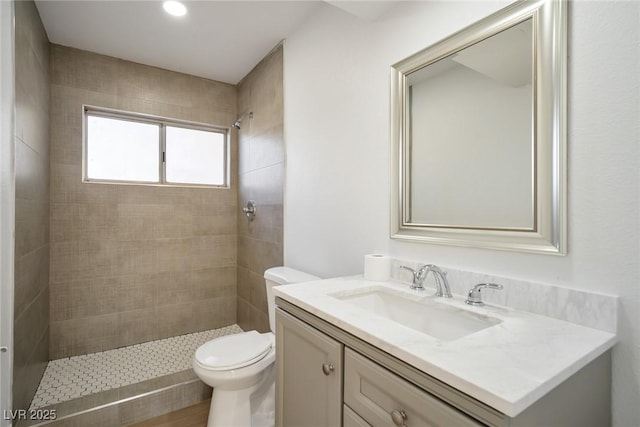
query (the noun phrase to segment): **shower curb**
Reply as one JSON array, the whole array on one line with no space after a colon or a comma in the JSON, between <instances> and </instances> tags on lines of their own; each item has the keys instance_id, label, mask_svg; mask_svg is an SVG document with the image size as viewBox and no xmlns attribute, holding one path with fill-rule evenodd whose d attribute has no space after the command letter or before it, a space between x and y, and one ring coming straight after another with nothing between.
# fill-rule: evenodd
<instances>
[{"instance_id":1,"label":"shower curb","mask_svg":"<svg viewBox=\"0 0 640 427\"><path fill-rule=\"evenodd\" d=\"M184 381L116 400L63 415L54 420L41 422L35 421L19 422L15 427L38 427L43 426L54 427L83 427L87 425L94 427L103 427L126 426L194 405L211 398L212 389L197 378ZM64 403L52 406L60 408ZM40 410L47 410L46 406Z\"/></svg>"}]
</instances>

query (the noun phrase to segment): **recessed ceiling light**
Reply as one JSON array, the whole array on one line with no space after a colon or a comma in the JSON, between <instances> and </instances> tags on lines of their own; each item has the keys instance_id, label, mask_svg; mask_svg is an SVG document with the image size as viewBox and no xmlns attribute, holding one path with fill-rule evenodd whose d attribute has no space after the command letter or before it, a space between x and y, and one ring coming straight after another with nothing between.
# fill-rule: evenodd
<instances>
[{"instance_id":1,"label":"recessed ceiling light","mask_svg":"<svg viewBox=\"0 0 640 427\"><path fill-rule=\"evenodd\" d=\"M166 12L174 16L182 16L186 14L187 10L184 4L178 1L172 0L168 0L163 3L163 7Z\"/></svg>"}]
</instances>

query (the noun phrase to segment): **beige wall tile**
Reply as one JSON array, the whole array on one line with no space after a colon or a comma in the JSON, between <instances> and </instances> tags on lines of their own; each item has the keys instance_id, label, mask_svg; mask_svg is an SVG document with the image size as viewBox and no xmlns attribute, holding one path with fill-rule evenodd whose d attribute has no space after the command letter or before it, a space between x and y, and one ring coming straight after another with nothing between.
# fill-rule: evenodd
<instances>
[{"instance_id":1,"label":"beige wall tile","mask_svg":"<svg viewBox=\"0 0 640 427\"><path fill-rule=\"evenodd\" d=\"M167 305L222 297L229 298L235 297L236 293L236 267L233 266L194 271L162 273L154 276L155 289L157 300L157 305Z\"/></svg>"},{"instance_id":2,"label":"beige wall tile","mask_svg":"<svg viewBox=\"0 0 640 427\"><path fill-rule=\"evenodd\" d=\"M28 145L23 143L20 139L16 139L15 150L15 166L16 170L15 177L15 198L20 199L37 200L43 202L48 201L49 187L49 166L48 153L44 156L35 151Z\"/></svg>"},{"instance_id":3,"label":"beige wall tile","mask_svg":"<svg viewBox=\"0 0 640 427\"><path fill-rule=\"evenodd\" d=\"M238 266L237 271L237 298L241 299L245 301L249 301L251 297L251 291L249 273L250 275L250 270L246 267L242 266Z\"/></svg>"},{"instance_id":4,"label":"beige wall tile","mask_svg":"<svg viewBox=\"0 0 640 427\"><path fill-rule=\"evenodd\" d=\"M16 199L15 214L15 255L17 259L43 246L48 244L50 227L49 216L49 206L48 193L45 197L34 199Z\"/></svg>"},{"instance_id":5,"label":"beige wall tile","mask_svg":"<svg viewBox=\"0 0 640 427\"><path fill-rule=\"evenodd\" d=\"M197 382L193 380L198 380L198 377L192 369L188 369L180 372L155 378L137 383L127 385L121 387L116 390L118 397L112 400L121 400L149 392L164 388L168 386L175 386L178 384L188 382Z\"/></svg>"},{"instance_id":6,"label":"beige wall tile","mask_svg":"<svg viewBox=\"0 0 640 427\"><path fill-rule=\"evenodd\" d=\"M48 69L49 51L49 42L45 31L40 19L39 13L34 2L26 1L20 1L15 4L14 8L16 27L16 31L21 33L37 55L41 68Z\"/></svg>"},{"instance_id":7,"label":"beige wall tile","mask_svg":"<svg viewBox=\"0 0 640 427\"><path fill-rule=\"evenodd\" d=\"M268 315L258 310L245 300L238 299L237 309L238 325L244 330L256 330L260 332L267 332L270 330L269 325Z\"/></svg>"},{"instance_id":8,"label":"beige wall tile","mask_svg":"<svg viewBox=\"0 0 640 427\"><path fill-rule=\"evenodd\" d=\"M114 278L117 295L116 299L117 303L117 311L120 312L156 307L158 304L158 294L157 290L158 286L157 279L159 275L155 274L136 274L121 276Z\"/></svg>"},{"instance_id":9,"label":"beige wall tile","mask_svg":"<svg viewBox=\"0 0 640 427\"><path fill-rule=\"evenodd\" d=\"M268 313L266 289L264 274L260 274L243 267L238 267L238 298L251 305L258 310L266 314Z\"/></svg>"},{"instance_id":10,"label":"beige wall tile","mask_svg":"<svg viewBox=\"0 0 640 427\"><path fill-rule=\"evenodd\" d=\"M119 419L117 423L111 424L125 426L140 421L152 418L159 415L173 411L179 408L179 404L182 396L182 389L173 387L167 390L149 395L141 398L134 399L128 402L119 405Z\"/></svg>"},{"instance_id":11,"label":"beige wall tile","mask_svg":"<svg viewBox=\"0 0 640 427\"><path fill-rule=\"evenodd\" d=\"M80 133L69 143L81 143L81 135L83 116L83 105L88 105L106 108L117 108L118 104L116 95L111 93L105 93L72 86L67 86L53 83L51 86L51 106L50 110L51 126L60 126L73 129ZM52 145L56 145L62 141L52 141ZM55 53L52 56L54 59L57 55Z\"/></svg>"},{"instance_id":12,"label":"beige wall tile","mask_svg":"<svg viewBox=\"0 0 640 427\"><path fill-rule=\"evenodd\" d=\"M14 363L19 366L27 365L47 330L49 319L49 294L45 289L38 294L27 308L21 315L14 320Z\"/></svg>"},{"instance_id":13,"label":"beige wall tile","mask_svg":"<svg viewBox=\"0 0 640 427\"><path fill-rule=\"evenodd\" d=\"M176 119L206 124L223 127L228 127L236 120L236 116L235 112L203 110L197 107L189 107L136 98L119 97L116 108L120 110L154 115L166 118Z\"/></svg>"},{"instance_id":14,"label":"beige wall tile","mask_svg":"<svg viewBox=\"0 0 640 427\"><path fill-rule=\"evenodd\" d=\"M206 299L222 297L235 297L237 292L237 286L236 282L237 268L235 265L197 271L193 272L193 295L198 299Z\"/></svg>"},{"instance_id":15,"label":"beige wall tile","mask_svg":"<svg viewBox=\"0 0 640 427\"><path fill-rule=\"evenodd\" d=\"M196 77L121 60L119 64L118 81L118 94L121 99L138 99L168 105L183 107L191 109L197 108L207 110L211 112L223 112L235 114L236 102L236 88L232 85Z\"/></svg>"},{"instance_id":16,"label":"beige wall tile","mask_svg":"<svg viewBox=\"0 0 640 427\"><path fill-rule=\"evenodd\" d=\"M199 321L196 317L196 311L192 302L185 302L187 303L160 305L157 310L161 314L158 318L158 327L160 338L175 336L197 331L196 326Z\"/></svg>"},{"instance_id":17,"label":"beige wall tile","mask_svg":"<svg viewBox=\"0 0 640 427\"><path fill-rule=\"evenodd\" d=\"M46 368L48 360L48 328L44 332L33 353L26 363L18 365L14 363L14 380L12 394L14 408L28 408L35 393Z\"/></svg>"},{"instance_id":18,"label":"beige wall tile","mask_svg":"<svg viewBox=\"0 0 640 427\"><path fill-rule=\"evenodd\" d=\"M196 321L195 326L197 330L206 330L216 328L235 323L236 319L236 299L235 295L231 297L222 297L203 300L193 303L193 311Z\"/></svg>"},{"instance_id":19,"label":"beige wall tile","mask_svg":"<svg viewBox=\"0 0 640 427\"><path fill-rule=\"evenodd\" d=\"M154 340L160 338L159 332L155 326L157 322L158 315L156 307L122 312L118 312L118 327L117 346L119 347L131 345Z\"/></svg>"},{"instance_id":20,"label":"beige wall tile","mask_svg":"<svg viewBox=\"0 0 640 427\"><path fill-rule=\"evenodd\" d=\"M161 305L157 309L159 314L158 319L160 338L164 338L188 333L216 328L235 323L236 315L236 310L235 295L231 297L224 297L214 298L178 304Z\"/></svg>"},{"instance_id":21,"label":"beige wall tile","mask_svg":"<svg viewBox=\"0 0 640 427\"><path fill-rule=\"evenodd\" d=\"M116 238L114 231L117 224L117 206L109 203L54 203L51 207L51 242L66 242L82 240L88 238L97 239L112 240Z\"/></svg>"},{"instance_id":22,"label":"beige wall tile","mask_svg":"<svg viewBox=\"0 0 640 427\"><path fill-rule=\"evenodd\" d=\"M48 107L49 95L48 87L50 82L48 68L48 47L33 39L34 34L33 31L37 26L42 26L38 22L31 21L25 27L24 22L20 22L16 25L15 38L15 59L20 71L15 74L16 83L22 86L27 92L29 98L35 105L39 105L46 111ZM17 15L16 19L19 20L21 17Z\"/></svg>"},{"instance_id":23,"label":"beige wall tile","mask_svg":"<svg viewBox=\"0 0 640 427\"><path fill-rule=\"evenodd\" d=\"M264 274L261 274L251 271L250 270L248 276L251 292L249 301L252 306L263 313L268 314L267 298Z\"/></svg>"},{"instance_id":24,"label":"beige wall tile","mask_svg":"<svg viewBox=\"0 0 640 427\"><path fill-rule=\"evenodd\" d=\"M266 269L276 266L282 265L283 260L282 253L282 246L275 243L259 240L246 236L239 235L238 240L239 248L238 265L245 267L258 274L262 275Z\"/></svg>"},{"instance_id":25,"label":"beige wall tile","mask_svg":"<svg viewBox=\"0 0 640 427\"><path fill-rule=\"evenodd\" d=\"M193 77L184 74L122 60L118 61L117 85L119 98L134 98L177 107L184 107L189 108L193 107L193 102L189 88L194 85Z\"/></svg>"},{"instance_id":26,"label":"beige wall tile","mask_svg":"<svg viewBox=\"0 0 640 427\"><path fill-rule=\"evenodd\" d=\"M115 228L118 240L122 241L146 239L156 239L177 238L193 235L193 226L188 206L180 204L176 205L172 204L147 204L143 205L133 204L119 204L117 207L117 224Z\"/></svg>"},{"instance_id":27,"label":"beige wall tile","mask_svg":"<svg viewBox=\"0 0 640 427\"><path fill-rule=\"evenodd\" d=\"M118 189L117 185L108 184L86 183L82 182L82 175L81 168L76 165L59 165L53 164L51 170L51 180L50 184L51 200L51 204L62 203L78 203L101 204L108 204L113 202L117 196Z\"/></svg>"},{"instance_id":28,"label":"beige wall tile","mask_svg":"<svg viewBox=\"0 0 640 427\"><path fill-rule=\"evenodd\" d=\"M46 292L49 285L49 255L50 249L48 243L39 248L23 256L16 258L15 268L14 313L14 318L19 318L41 292Z\"/></svg>"},{"instance_id":29,"label":"beige wall tile","mask_svg":"<svg viewBox=\"0 0 640 427\"><path fill-rule=\"evenodd\" d=\"M238 111L252 111L254 115L250 122L239 131L239 178L238 193L239 204L244 205L248 199L256 201L258 208L258 213L254 221L250 222L239 213L237 217L238 243L238 299L237 310L238 322L241 327L264 331L268 330L267 306L263 275L267 268L283 264L283 245L282 241L283 221L282 215L284 159L282 69L282 48L280 47L264 60L240 83L238 91Z\"/></svg>"},{"instance_id":30,"label":"beige wall tile","mask_svg":"<svg viewBox=\"0 0 640 427\"><path fill-rule=\"evenodd\" d=\"M242 176L250 183L249 197L263 205L283 204L283 199L284 165L281 163L254 170Z\"/></svg>"},{"instance_id":31,"label":"beige wall tile","mask_svg":"<svg viewBox=\"0 0 640 427\"><path fill-rule=\"evenodd\" d=\"M283 84L282 47L273 53L254 69L256 76L251 85L251 109L254 113L254 117L251 125L251 133L254 135L259 134L279 123L283 123L284 112L283 97Z\"/></svg>"},{"instance_id":32,"label":"beige wall tile","mask_svg":"<svg viewBox=\"0 0 640 427\"><path fill-rule=\"evenodd\" d=\"M50 195L49 120L49 44L36 7L32 1L15 2L15 111L14 122L16 197L15 216L16 220L15 235L14 326L13 392L13 409L24 409L28 407L42 376L48 358L49 312L49 199Z\"/></svg>"},{"instance_id":33,"label":"beige wall tile","mask_svg":"<svg viewBox=\"0 0 640 427\"><path fill-rule=\"evenodd\" d=\"M29 87L27 81L16 81L15 109L15 134L19 138L42 156L48 156L49 150L49 108L48 86L46 86L47 91L46 96L36 94L36 90L42 90L44 89Z\"/></svg>"},{"instance_id":34,"label":"beige wall tile","mask_svg":"<svg viewBox=\"0 0 640 427\"><path fill-rule=\"evenodd\" d=\"M51 48L51 79L53 84L91 91L114 95L117 95L117 84L118 60L114 58L85 51L53 44Z\"/></svg>"},{"instance_id":35,"label":"beige wall tile","mask_svg":"<svg viewBox=\"0 0 640 427\"><path fill-rule=\"evenodd\" d=\"M278 244L282 244L283 208L281 204L273 205L259 205L261 215L257 215L253 221L245 221L241 212L238 216L238 234L256 239L266 241Z\"/></svg>"},{"instance_id":36,"label":"beige wall tile","mask_svg":"<svg viewBox=\"0 0 640 427\"><path fill-rule=\"evenodd\" d=\"M51 299L51 313L50 317L51 321L57 321L103 315L117 312L118 303L117 298L118 294L117 279L111 278L94 278L92 277L85 280L75 280L68 282L53 283L50 287Z\"/></svg>"},{"instance_id":37,"label":"beige wall tile","mask_svg":"<svg viewBox=\"0 0 640 427\"><path fill-rule=\"evenodd\" d=\"M107 350L117 347L118 337L117 324L118 326L118 313L104 315L73 319L61 321L52 321L50 324L50 358L55 359L85 354Z\"/></svg>"},{"instance_id":38,"label":"beige wall tile","mask_svg":"<svg viewBox=\"0 0 640 427\"><path fill-rule=\"evenodd\" d=\"M219 267L236 265L237 255L237 243L236 234L231 235L207 236L193 238L188 240L189 247L191 255L187 261L193 270L200 270L211 267Z\"/></svg>"},{"instance_id":39,"label":"beige wall tile","mask_svg":"<svg viewBox=\"0 0 640 427\"><path fill-rule=\"evenodd\" d=\"M250 305L248 301L242 298L238 297L237 300L236 310L237 316L237 323L242 329L246 331L251 330L255 330L254 326L250 320Z\"/></svg>"},{"instance_id":40,"label":"beige wall tile","mask_svg":"<svg viewBox=\"0 0 640 427\"><path fill-rule=\"evenodd\" d=\"M118 244L114 241L87 238L75 241L51 242L51 283L72 282L70 281L112 276L118 274Z\"/></svg>"},{"instance_id":41,"label":"beige wall tile","mask_svg":"<svg viewBox=\"0 0 640 427\"><path fill-rule=\"evenodd\" d=\"M67 165L82 166L82 132L81 128L74 128L70 126L66 126L52 122L50 127L51 141L50 161L52 165Z\"/></svg>"},{"instance_id":42,"label":"beige wall tile","mask_svg":"<svg viewBox=\"0 0 640 427\"><path fill-rule=\"evenodd\" d=\"M197 272L188 271L184 272L168 272L155 275L155 289L157 297L157 305L165 305L180 304L200 300L194 292L196 277Z\"/></svg>"},{"instance_id":43,"label":"beige wall tile","mask_svg":"<svg viewBox=\"0 0 640 427\"><path fill-rule=\"evenodd\" d=\"M283 124L281 123L268 129L261 133L252 135L249 142L251 153L251 162L249 166L249 170L254 170L284 162L284 133Z\"/></svg>"}]
</instances>

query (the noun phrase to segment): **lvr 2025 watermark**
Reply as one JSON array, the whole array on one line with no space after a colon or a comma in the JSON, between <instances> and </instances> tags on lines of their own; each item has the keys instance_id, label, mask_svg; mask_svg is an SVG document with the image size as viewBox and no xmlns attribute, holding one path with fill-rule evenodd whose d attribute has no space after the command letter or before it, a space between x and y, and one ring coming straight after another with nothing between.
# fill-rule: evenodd
<instances>
[{"instance_id":1,"label":"lvr 2025 watermark","mask_svg":"<svg viewBox=\"0 0 640 427\"><path fill-rule=\"evenodd\" d=\"M19 409L15 410L3 410L3 420L28 420L51 421L57 419L57 414L56 409L36 409L32 410Z\"/></svg>"}]
</instances>

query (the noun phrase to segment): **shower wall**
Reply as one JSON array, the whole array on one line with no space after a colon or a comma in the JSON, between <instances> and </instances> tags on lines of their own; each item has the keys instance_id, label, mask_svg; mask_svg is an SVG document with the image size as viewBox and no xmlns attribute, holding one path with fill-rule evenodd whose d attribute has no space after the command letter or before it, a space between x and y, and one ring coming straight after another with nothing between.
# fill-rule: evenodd
<instances>
[{"instance_id":1,"label":"shower wall","mask_svg":"<svg viewBox=\"0 0 640 427\"><path fill-rule=\"evenodd\" d=\"M50 358L54 359L105 350L167 337L225 326L236 322L237 230L237 144L232 131L231 189L213 189L83 183L81 179L82 161L82 104L91 105L226 126L236 119L236 87L231 85L52 44L51 55L51 189Z\"/></svg>"},{"instance_id":2,"label":"shower wall","mask_svg":"<svg viewBox=\"0 0 640 427\"><path fill-rule=\"evenodd\" d=\"M15 1L15 213L14 349L13 386L13 409L24 409L28 407L43 374L48 358L49 332L49 127L49 42L35 5L32 1Z\"/></svg>"},{"instance_id":3,"label":"shower wall","mask_svg":"<svg viewBox=\"0 0 640 427\"><path fill-rule=\"evenodd\" d=\"M263 276L265 269L283 264L283 186L284 164L283 109L283 49L281 44L257 65L238 85L238 114L253 112L253 119L244 119L239 135L239 204L243 206L250 200L255 200L257 207L257 214L254 221L250 222L239 212L238 223L238 291L237 308L238 324L244 329L255 329L262 332L269 331L265 285Z\"/></svg>"}]
</instances>

